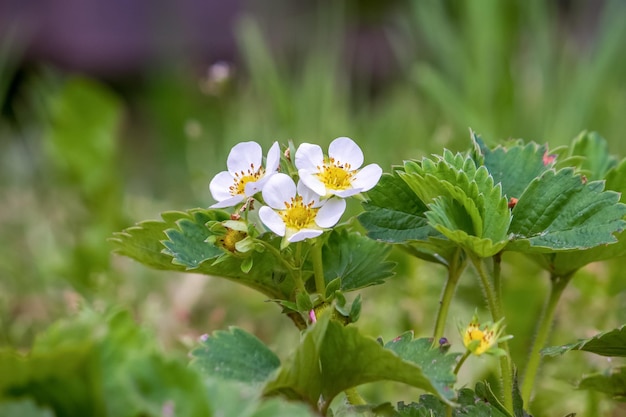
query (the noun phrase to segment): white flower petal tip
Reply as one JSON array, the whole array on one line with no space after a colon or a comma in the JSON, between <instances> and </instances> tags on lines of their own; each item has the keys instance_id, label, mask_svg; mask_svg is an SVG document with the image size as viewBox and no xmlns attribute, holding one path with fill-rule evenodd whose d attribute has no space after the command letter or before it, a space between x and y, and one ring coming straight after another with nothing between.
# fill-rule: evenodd
<instances>
[{"instance_id":1,"label":"white flower petal tip","mask_svg":"<svg viewBox=\"0 0 626 417\"><path fill-rule=\"evenodd\" d=\"M268 152L265 168L262 163L263 158L261 146L255 142L242 142L232 148L227 159L227 171L221 172L214 177L210 184L210 192L217 203L212 206L217 208L234 206L261 191L267 180L276 173L280 160L280 149L278 143L274 143Z\"/></svg>"},{"instance_id":2,"label":"white flower petal tip","mask_svg":"<svg viewBox=\"0 0 626 417\"><path fill-rule=\"evenodd\" d=\"M376 164L371 164L361 169L360 168L364 161L362 149L351 139L346 137L339 137L330 143L328 156L324 157L318 145L303 144L297 149L295 163L300 178L305 185L319 195L327 198L333 196L345 198L373 188L378 182L382 174L382 169Z\"/></svg>"}]
</instances>

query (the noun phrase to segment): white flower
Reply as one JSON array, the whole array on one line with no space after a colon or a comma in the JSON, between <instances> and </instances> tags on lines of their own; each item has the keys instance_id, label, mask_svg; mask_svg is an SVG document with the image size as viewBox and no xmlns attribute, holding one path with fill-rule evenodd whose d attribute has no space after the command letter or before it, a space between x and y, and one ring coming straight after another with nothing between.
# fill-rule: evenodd
<instances>
[{"instance_id":1,"label":"white flower","mask_svg":"<svg viewBox=\"0 0 626 417\"><path fill-rule=\"evenodd\" d=\"M332 141L329 147L328 157L324 157L321 147L317 145L305 143L301 144L296 152L295 161L299 176L302 182L320 196L325 197L333 195L344 198L369 190L376 185L382 174L382 168L376 164L370 164L359 170L364 160L362 151L354 141L346 137L340 137Z\"/></svg>"},{"instance_id":2,"label":"white flower","mask_svg":"<svg viewBox=\"0 0 626 417\"><path fill-rule=\"evenodd\" d=\"M342 199L329 199L321 202L319 196L309 189L300 181L297 186L288 174L278 173L269 178L262 191L263 198L268 206L264 206L259 209L259 216L263 223L272 231L280 236L284 236L288 242L295 242L319 236L323 233L323 228L328 228L333 226L338 222L346 207L346 202Z\"/></svg>"},{"instance_id":3,"label":"white flower","mask_svg":"<svg viewBox=\"0 0 626 417\"><path fill-rule=\"evenodd\" d=\"M274 143L268 152L265 169L262 165L262 148L257 142L243 142L234 146L229 153L227 161L227 171L220 172L211 181L209 186L211 194L217 202L210 208L221 208L233 206L252 196L261 190L266 181L277 171L280 161L280 151L278 142Z\"/></svg>"}]
</instances>

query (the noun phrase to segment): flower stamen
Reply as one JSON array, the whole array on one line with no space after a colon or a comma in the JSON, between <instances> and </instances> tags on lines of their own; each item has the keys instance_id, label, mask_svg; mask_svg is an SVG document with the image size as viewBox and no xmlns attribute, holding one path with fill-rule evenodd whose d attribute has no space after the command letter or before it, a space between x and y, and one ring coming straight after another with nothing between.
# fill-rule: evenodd
<instances>
[{"instance_id":1,"label":"flower stamen","mask_svg":"<svg viewBox=\"0 0 626 417\"><path fill-rule=\"evenodd\" d=\"M250 168L246 172L242 170L240 172L236 172L234 176L234 183L229 187L229 191L232 196L239 195L245 195L245 186L250 182L255 182L265 175L265 170L262 166L258 169L255 169L254 164L250 164Z\"/></svg>"},{"instance_id":2,"label":"flower stamen","mask_svg":"<svg viewBox=\"0 0 626 417\"><path fill-rule=\"evenodd\" d=\"M278 212L281 218L287 227L298 230L309 227L314 226L317 213L319 209L313 207L314 201L307 204L303 203L303 197L298 195L293 197L290 202L284 201L285 209Z\"/></svg>"},{"instance_id":3,"label":"flower stamen","mask_svg":"<svg viewBox=\"0 0 626 417\"><path fill-rule=\"evenodd\" d=\"M351 165L348 163L343 163L330 156L321 167L317 166L318 171L317 176L322 183L328 188L334 190L344 190L351 187L353 178L356 172L351 170Z\"/></svg>"}]
</instances>

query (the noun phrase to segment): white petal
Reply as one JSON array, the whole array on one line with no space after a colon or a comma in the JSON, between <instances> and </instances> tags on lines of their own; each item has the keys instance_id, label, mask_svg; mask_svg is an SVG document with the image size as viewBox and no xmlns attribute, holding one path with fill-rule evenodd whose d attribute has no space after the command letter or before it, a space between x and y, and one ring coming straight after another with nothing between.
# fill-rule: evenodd
<instances>
[{"instance_id":1,"label":"white petal","mask_svg":"<svg viewBox=\"0 0 626 417\"><path fill-rule=\"evenodd\" d=\"M274 143L268 152L266 160L266 175L272 173L276 172L279 166L280 160L280 147L278 142L274 142Z\"/></svg>"},{"instance_id":2,"label":"white petal","mask_svg":"<svg viewBox=\"0 0 626 417\"><path fill-rule=\"evenodd\" d=\"M316 229L301 229L292 235L288 237L288 241L291 242L296 242L301 241L308 238L314 238L322 234L323 232L322 230Z\"/></svg>"},{"instance_id":3,"label":"white petal","mask_svg":"<svg viewBox=\"0 0 626 417\"><path fill-rule=\"evenodd\" d=\"M275 209L285 209L285 202L290 202L296 195L296 185L292 179L286 174L278 173L271 176L265 184L262 192L263 198L266 204Z\"/></svg>"},{"instance_id":4,"label":"white petal","mask_svg":"<svg viewBox=\"0 0 626 417\"><path fill-rule=\"evenodd\" d=\"M310 189L315 193L320 196L326 195L326 188L323 182L321 182L315 173L301 168L298 172L300 179L304 184L304 185Z\"/></svg>"},{"instance_id":5,"label":"white petal","mask_svg":"<svg viewBox=\"0 0 626 417\"><path fill-rule=\"evenodd\" d=\"M303 169L310 171L317 172L319 167L323 166L324 158L323 151L319 145L312 144L306 143L302 143L296 151L295 160L295 165L298 170Z\"/></svg>"},{"instance_id":6,"label":"white petal","mask_svg":"<svg viewBox=\"0 0 626 417\"><path fill-rule=\"evenodd\" d=\"M357 194L361 192L361 190L357 188L348 188L350 189L340 190L332 190L331 194L335 195L338 197L342 198L346 198Z\"/></svg>"},{"instance_id":7,"label":"white petal","mask_svg":"<svg viewBox=\"0 0 626 417\"><path fill-rule=\"evenodd\" d=\"M264 225L277 235L281 236L285 236L285 224L280 216L273 210L267 206L262 206L259 210L259 216Z\"/></svg>"},{"instance_id":8,"label":"white petal","mask_svg":"<svg viewBox=\"0 0 626 417\"><path fill-rule=\"evenodd\" d=\"M313 202L313 207L318 207L320 204L320 196L308 187L300 180L297 185L297 192L302 198L304 203L307 204Z\"/></svg>"},{"instance_id":9,"label":"white petal","mask_svg":"<svg viewBox=\"0 0 626 417\"><path fill-rule=\"evenodd\" d=\"M242 195L237 195L220 201L210 206L210 208L220 208L231 207L236 205L244 200L244 196Z\"/></svg>"},{"instance_id":10,"label":"white petal","mask_svg":"<svg viewBox=\"0 0 626 417\"><path fill-rule=\"evenodd\" d=\"M326 228L334 226L339 220L343 214L346 208L346 201L342 199L331 198L320 208L315 219L316 224L321 227Z\"/></svg>"},{"instance_id":11,"label":"white petal","mask_svg":"<svg viewBox=\"0 0 626 417\"><path fill-rule=\"evenodd\" d=\"M329 148L329 157L333 158L343 164L348 163L350 164L352 170L358 169L363 163L364 159L362 151L358 145L351 139L346 137L339 137L331 142Z\"/></svg>"},{"instance_id":12,"label":"white petal","mask_svg":"<svg viewBox=\"0 0 626 417\"><path fill-rule=\"evenodd\" d=\"M210 192L215 200L220 201L224 200L228 198L232 197L229 187L234 186L234 178L228 171L223 171L214 176L209 185Z\"/></svg>"},{"instance_id":13,"label":"white petal","mask_svg":"<svg viewBox=\"0 0 626 417\"><path fill-rule=\"evenodd\" d=\"M357 189L361 191L367 191L374 187L378 182L382 174L382 169L379 165L375 164L369 164L360 170L355 176L352 182L352 186Z\"/></svg>"},{"instance_id":14,"label":"white petal","mask_svg":"<svg viewBox=\"0 0 626 417\"><path fill-rule=\"evenodd\" d=\"M235 173L243 171L248 172L253 165L255 172L262 166L262 148L258 143L250 141L252 142L242 142L234 146L229 153L227 161L227 167L229 172L234 175Z\"/></svg>"}]
</instances>

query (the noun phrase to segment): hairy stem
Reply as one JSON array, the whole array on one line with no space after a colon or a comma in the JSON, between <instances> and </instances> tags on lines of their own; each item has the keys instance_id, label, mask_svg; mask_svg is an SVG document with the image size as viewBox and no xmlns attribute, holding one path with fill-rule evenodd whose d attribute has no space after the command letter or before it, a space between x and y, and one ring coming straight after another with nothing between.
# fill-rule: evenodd
<instances>
[{"instance_id":1,"label":"hairy stem","mask_svg":"<svg viewBox=\"0 0 626 417\"><path fill-rule=\"evenodd\" d=\"M364 405L368 403L361 397L361 396L358 392L355 387L353 387L345 390L344 392L346 396L348 402L352 405Z\"/></svg>"},{"instance_id":2,"label":"hairy stem","mask_svg":"<svg viewBox=\"0 0 626 417\"><path fill-rule=\"evenodd\" d=\"M323 265L322 250L323 244L321 240L317 240L311 247L311 258L313 266L316 292L319 293L321 298L325 300L325 280L324 276Z\"/></svg>"},{"instance_id":3,"label":"hairy stem","mask_svg":"<svg viewBox=\"0 0 626 417\"><path fill-rule=\"evenodd\" d=\"M464 254L460 248L459 248L448 268L448 274L447 279L439 304L433 336L433 346L437 345L441 337L443 337L449 310L460 276L465 267L465 260L462 258Z\"/></svg>"},{"instance_id":4,"label":"hairy stem","mask_svg":"<svg viewBox=\"0 0 626 417\"><path fill-rule=\"evenodd\" d=\"M524 370L523 380L521 388L521 393L524 404L529 404L541 359L540 351L545 345L549 336L555 313L558 302L564 290L573 275L569 274L565 276L551 276L551 286L549 295L543 308L538 321L536 332L526 366Z\"/></svg>"},{"instance_id":5,"label":"hairy stem","mask_svg":"<svg viewBox=\"0 0 626 417\"><path fill-rule=\"evenodd\" d=\"M500 291L500 270L499 263L494 260L494 272L497 272L497 282L492 283L484 264L484 259L476 257L472 257L472 261L478 273L492 317L493 322L496 323L503 318L500 294L496 290L496 283L498 291ZM510 357L510 351L507 341L499 343L499 347L507 353L500 358L500 364L502 384L502 397L504 405L512 414L513 411L513 400L512 396L513 388L513 378L512 367ZM496 262L499 266L495 267Z\"/></svg>"}]
</instances>

